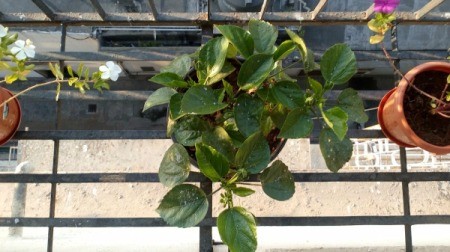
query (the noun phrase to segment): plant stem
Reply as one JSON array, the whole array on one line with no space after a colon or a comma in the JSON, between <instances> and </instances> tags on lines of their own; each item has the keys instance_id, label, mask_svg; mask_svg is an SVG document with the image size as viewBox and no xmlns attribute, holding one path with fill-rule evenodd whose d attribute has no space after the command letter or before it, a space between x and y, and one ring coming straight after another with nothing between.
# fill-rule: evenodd
<instances>
[{"instance_id":1,"label":"plant stem","mask_svg":"<svg viewBox=\"0 0 450 252\"><path fill-rule=\"evenodd\" d=\"M53 80L48 82L37 84L36 84L15 94L11 97L7 99L7 100L0 104L0 108L4 106L7 103L19 96L29 91L39 87L45 86L56 83L64 82L68 82L68 80Z\"/></svg>"},{"instance_id":2,"label":"plant stem","mask_svg":"<svg viewBox=\"0 0 450 252\"><path fill-rule=\"evenodd\" d=\"M207 198L211 197L213 195L222 189L223 189L223 186L220 186L219 188L215 190L211 193L207 195Z\"/></svg>"},{"instance_id":3,"label":"plant stem","mask_svg":"<svg viewBox=\"0 0 450 252\"><path fill-rule=\"evenodd\" d=\"M448 104L442 101L442 100L427 93L421 90L414 85L413 84L410 80L405 77L401 71L397 68L393 62L393 60L389 53L387 51L383 44L381 44L382 49L392 68L394 69L395 73L399 74L401 77L407 81L408 85L421 94L433 100L434 100L441 105L445 105Z\"/></svg>"},{"instance_id":4,"label":"plant stem","mask_svg":"<svg viewBox=\"0 0 450 252\"><path fill-rule=\"evenodd\" d=\"M266 78L270 78L280 73L286 71L284 70L288 69L298 63L300 61L296 62L298 61L291 63L291 64L284 68L283 68L279 71L273 74Z\"/></svg>"},{"instance_id":5,"label":"plant stem","mask_svg":"<svg viewBox=\"0 0 450 252\"><path fill-rule=\"evenodd\" d=\"M260 184L255 184L243 182L237 182L237 184L251 186L258 186L262 187L262 185Z\"/></svg>"},{"instance_id":6,"label":"plant stem","mask_svg":"<svg viewBox=\"0 0 450 252\"><path fill-rule=\"evenodd\" d=\"M448 87L449 83L447 82L441 94L440 100L443 100L445 94Z\"/></svg>"}]
</instances>

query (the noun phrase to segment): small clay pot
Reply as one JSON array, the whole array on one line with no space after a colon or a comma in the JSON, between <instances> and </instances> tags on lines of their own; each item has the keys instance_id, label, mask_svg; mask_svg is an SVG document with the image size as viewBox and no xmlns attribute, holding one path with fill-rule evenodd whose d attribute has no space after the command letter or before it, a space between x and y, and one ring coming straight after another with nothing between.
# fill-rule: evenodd
<instances>
[{"instance_id":1,"label":"small clay pot","mask_svg":"<svg viewBox=\"0 0 450 252\"><path fill-rule=\"evenodd\" d=\"M411 83L418 74L427 71L438 71L445 72L450 74L450 63L442 62L429 62L420 65L410 70L400 82L397 88L395 88L387 93L380 102L378 109L378 120L381 128L386 137L400 146L405 147L419 147L434 154L442 155L450 153L450 145L444 146L439 146L425 141L413 131L405 116L403 102L408 85L407 78Z\"/></svg>"},{"instance_id":2,"label":"small clay pot","mask_svg":"<svg viewBox=\"0 0 450 252\"><path fill-rule=\"evenodd\" d=\"M0 108L0 145L4 144L13 137L18 128L20 124L21 116L21 108L18 100L15 98L9 102L4 106ZM0 103L2 103L6 100L14 95L8 90L0 86Z\"/></svg>"}]
</instances>

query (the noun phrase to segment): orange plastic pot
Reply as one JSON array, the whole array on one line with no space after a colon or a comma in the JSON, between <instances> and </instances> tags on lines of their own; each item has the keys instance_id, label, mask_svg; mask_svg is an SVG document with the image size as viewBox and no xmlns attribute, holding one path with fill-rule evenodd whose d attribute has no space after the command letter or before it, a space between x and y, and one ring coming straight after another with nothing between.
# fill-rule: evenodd
<instances>
[{"instance_id":1,"label":"orange plastic pot","mask_svg":"<svg viewBox=\"0 0 450 252\"><path fill-rule=\"evenodd\" d=\"M404 110L403 101L408 85L407 79L412 82L417 74L427 71L442 71L450 74L450 63L440 62L429 62L420 65L410 70L400 82L398 87L388 92L381 101L378 108L378 121L382 130L386 137L400 146L405 147L418 147L435 154L441 155L450 153L450 145L444 146L439 146L425 141L416 134L411 128L404 114Z\"/></svg>"},{"instance_id":2,"label":"orange plastic pot","mask_svg":"<svg viewBox=\"0 0 450 252\"><path fill-rule=\"evenodd\" d=\"M17 99L12 99L14 100L9 101L6 105L0 108L0 145L4 144L13 137L18 128L20 124L21 116L21 108L19 103ZM2 103L8 99L14 95L8 90L4 88L0 87L0 103Z\"/></svg>"}]
</instances>

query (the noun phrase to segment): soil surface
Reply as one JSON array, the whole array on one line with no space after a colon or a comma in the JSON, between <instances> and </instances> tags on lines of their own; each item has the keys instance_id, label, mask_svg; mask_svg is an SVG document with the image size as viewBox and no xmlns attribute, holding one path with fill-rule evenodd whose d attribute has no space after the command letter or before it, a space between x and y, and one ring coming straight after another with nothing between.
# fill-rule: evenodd
<instances>
[{"instance_id":1,"label":"soil surface","mask_svg":"<svg viewBox=\"0 0 450 252\"><path fill-rule=\"evenodd\" d=\"M405 116L413 131L420 137L427 142L435 145L442 146L450 145L450 119L432 113L431 100L418 92L412 88L410 88L405 92L404 105L404 110ZM417 75L413 83L418 88L435 97L440 98L447 81L448 73L437 71L427 71Z\"/></svg>"}]
</instances>

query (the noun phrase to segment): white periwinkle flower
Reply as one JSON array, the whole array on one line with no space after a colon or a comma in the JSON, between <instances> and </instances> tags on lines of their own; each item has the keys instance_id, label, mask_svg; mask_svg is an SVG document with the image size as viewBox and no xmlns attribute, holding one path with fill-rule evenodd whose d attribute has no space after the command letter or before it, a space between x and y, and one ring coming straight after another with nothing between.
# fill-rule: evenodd
<instances>
[{"instance_id":1,"label":"white periwinkle flower","mask_svg":"<svg viewBox=\"0 0 450 252\"><path fill-rule=\"evenodd\" d=\"M34 58L35 54L35 50L34 52L35 47L32 42L32 41L28 39L25 41L21 40L17 40L15 43L16 46L12 47L11 49L11 53L15 55L18 60L23 60L27 58Z\"/></svg>"},{"instance_id":2,"label":"white periwinkle flower","mask_svg":"<svg viewBox=\"0 0 450 252\"><path fill-rule=\"evenodd\" d=\"M2 25L0 25L0 38L4 37L6 36L8 32L8 28L6 28Z\"/></svg>"},{"instance_id":3,"label":"white periwinkle flower","mask_svg":"<svg viewBox=\"0 0 450 252\"><path fill-rule=\"evenodd\" d=\"M110 80L115 81L118 79L119 75L122 71L122 69L112 61L108 61L107 63L106 61L106 65L101 65L98 69L102 72L101 77L103 79L112 79Z\"/></svg>"}]
</instances>

